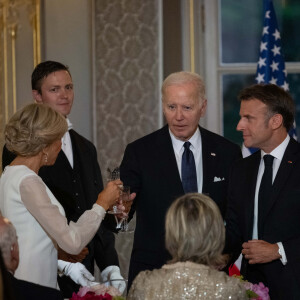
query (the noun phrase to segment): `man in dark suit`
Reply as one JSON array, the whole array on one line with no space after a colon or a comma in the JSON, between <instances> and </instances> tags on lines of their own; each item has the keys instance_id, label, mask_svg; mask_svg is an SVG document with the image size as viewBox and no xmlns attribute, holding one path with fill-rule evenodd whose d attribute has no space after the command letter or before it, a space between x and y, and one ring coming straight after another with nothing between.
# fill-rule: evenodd
<instances>
[{"instance_id":1,"label":"man in dark suit","mask_svg":"<svg viewBox=\"0 0 300 300\"><path fill-rule=\"evenodd\" d=\"M68 122L69 130L62 139L62 148L54 165L41 168L39 174L43 180L64 208L68 221L77 221L84 211L91 208L103 188L102 178L100 168L97 159L96 147L89 141L72 129L72 125L67 117L71 110L74 98L73 85L72 79L68 67L58 62L50 61L46 61L37 65L32 74L31 82L32 86L32 93L36 102L48 105L65 116ZM88 246L89 253L82 263L86 266L88 270L92 273L94 272L94 258L101 272L103 282L110 279L123 279L120 273L118 258L114 245L114 236L112 232L105 227L105 220ZM67 276L58 277L60 288L64 293L64 297L71 297L72 293L78 289ZM2 163L3 167L10 163L15 156L4 147ZM59 251L62 259L75 262L78 258ZM125 287L123 281L113 281L116 287L122 290Z\"/></svg>"},{"instance_id":2,"label":"man in dark suit","mask_svg":"<svg viewBox=\"0 0 300 300\"><path fill-rule=\"evenodd\" d=\"M256 153L236 163L230 176L229 187L228 207L226 217L226 253L238 253L242 250L243 257L241 271L245 278L254 283L263 282L269 289L271 299L300 299L300 168L300 145L288 135L288 131L292 127L294 119L294 102L289 94L276 85L268 84L264 85L255 85L241 91L239 98L241 102L240 113L240 120L237 126L237 130L242 131L245 146L259 148Z\"/></svg>"},{"instance_id":3,"label":"man in dark suit","mask_svg":"<svg viewBox=\"0 0 300 300\"><path fill-rule=\"evenodd\" d=\"M187 72L180 72L172 74L166 78L162 86L162 101L164 114L168 125L128 145L125 151L123 160L120 167L121 178L125 185L129 185L132 191L138 193L131 208L131 214L136 213L136 227L129 271L129 287L138 273L143 270L159 268L171 258L164 245L165 232L164 231L165 215L170 205L177 197L189 192L196 192L208 194L218 205L223 215L226 205L227 181L231 165L241 156L240 148L226 139L199 126L199 119L205 115L207 102L205 95L205 87L203 81L199 75ZM191 164L186 161L187 156L192 160ZM186 144L190 150L185 150ZM189 174L188 170L193 170Z\"/></svg>"},{"instance_id":4,"label":"man in dark suit","mask_svg":"<svg viewBox=\"0 0 300 300\"><path fill-rule=\"evenodd\" d=\"M0 214L0 266L1 270L3 287L4 291L4 299L27 300L38 300L42 299L57 300L63 300L63 297L60 291L49 287L43 286L27 281L17 279L13 275L18 266L19 262L19 250L16 231L13 225L9 220L4 218ZM43 270L46 272L48 270Z\"/></svg>"}]
</instances>

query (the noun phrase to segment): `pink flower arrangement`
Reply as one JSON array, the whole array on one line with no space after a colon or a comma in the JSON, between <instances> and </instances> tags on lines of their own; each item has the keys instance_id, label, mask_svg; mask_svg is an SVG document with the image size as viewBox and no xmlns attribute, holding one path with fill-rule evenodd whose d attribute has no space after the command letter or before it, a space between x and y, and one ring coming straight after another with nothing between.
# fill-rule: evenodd
<instances>
[{"instance_id":1,"label":"pink flower arrangement","mask_svg":"<svg viewBox=\"0 0 300 300\"><path fill-rule=\"evenodd\" d=\"M74 292L71 299L70 297L70 300L125 300L117 289L111 286L106 286L103 284L99 284L89 287L81 287L76 295Z\"/></svg>"},{"instance_id":2,"label":"pink flower arrangement","mask_svg":"<svg viewBox=\"0 0 300 300\"><path fill-rule=\"evenodd\" d=\"M238 276L232 275L235 277L239 278L242 283L243 281L244 286L246 290L247 297L250 299L261 300L270 300L268 287L265 287L263 283L261 282L258 284L253 284L243 279L243 276Z\"/></svg>"},{"instance_id":3,"label":"pink flower arrangement","mask_svg":"<svg viewBox=\"0 0 300 300\"><path fill-rule=\"evenodd\" d=\"M246 294L248 290L254 292L256 295L257 296L253 298L253 297L249 299L265 300L269 300L270 299L269 294L269 290L267 286L266 288L262 282L261 282L258 284L254 284L247 282L245 282Z\"/></svg>"}]
</instances>

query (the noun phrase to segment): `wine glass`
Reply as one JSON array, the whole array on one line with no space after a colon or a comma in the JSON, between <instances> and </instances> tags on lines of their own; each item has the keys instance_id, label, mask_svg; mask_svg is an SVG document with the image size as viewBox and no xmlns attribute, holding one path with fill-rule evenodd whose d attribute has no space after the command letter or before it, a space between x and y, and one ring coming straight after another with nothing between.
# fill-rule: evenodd
<instances>
[{"instance_id":1,"label":"wine glass","mask_svg":"<svg viewBox=\"0 0 300 300\"><path fill-rule=\"evenodd\" d=\"M130 196L130 187L128 186L124 186L120 189L122 190L120 197L120 204L122 204L125 208L124 212L127 214L126 216L122 215L120 219L119 219L115 216L117 224L117 229L120 229L119 232L131 232L133 231L129 229L128 225L128 214L129 212L133 201Z\"/></svg>"},{"instance_id":2,"label":"wine glass","mask_svg":"<svg viewBox=\"0 0 300 300\"><path fill-rule=\"evenodd\" d=\"M111 172L111 169L109 168L107 168L108 176L107 181L110 182L108 181L113 181L119 179L120 179L120 169L121 168L118 167L114 168Z\"/></svg>"},{"instance_id":3,"label":"wine glass","mask_svg":"<svg viewBox=\"0 0 300 300\"><path fill-rule=\"evenodd\" d=\"M117 167L111 171L109 167L107 170L108 171L108 175L107 182L112 181L119 179L120 179L120 171L119 167ZM117 205L119 202L117 201L116 205L113 206L112 209L108 210L107 212L110 214L120 214L123 212L118 209ZM123 186L121 185L119 187L121 190Z\"/></svg>"}]
</instances>

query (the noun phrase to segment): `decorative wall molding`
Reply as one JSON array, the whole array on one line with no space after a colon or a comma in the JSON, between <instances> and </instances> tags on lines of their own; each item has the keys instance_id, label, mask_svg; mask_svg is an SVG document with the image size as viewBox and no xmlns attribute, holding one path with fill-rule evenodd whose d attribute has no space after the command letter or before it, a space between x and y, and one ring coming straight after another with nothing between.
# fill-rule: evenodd
<instances>
[{"instance_id":1,"label":"decorative wall molding","mask_svg":"<svg viewBox=\"0 0 300 300\"><path fill-rule=\"evenodd\" d=\"M95 1L95 40L96 100L95 107L96 113L97 147L99 152L100 164L103 170L114 167L120 163L126 144L158 128L158 124L160 124L158 111L159 107L159 85L158 81L159 73L158 64L159 52L158 45L159 41L158 22L158 1L148 0L143 1L131 0L116 1Z\"/></svg>"},{"instance_id":2,"label":"decorative wall molding","mask_svg":"<svg viewBox=\"0 0 300 300\"><path fill-rule=\"evenodd\" d=\"M96 93L94 106L95 110L96 140L100 164L104 179L108 176L106 171L108 167L111 169L119 165L122 159L125 148L127 144L161 127L160 99L159 95L161 75L161 34L160 22L161 12L160 8L161 0L112 0L110 1L95 1L95 16L94 21L95 31L95 69ZM118 234L116 244L119 256L122 274L127 277L128 262L131 249L132 238L126 234Z\"/></svg>"},{"instance_id":3,"label":"decorative wall molding","mask_svg":"<svg viewBox=\"0 0 300 300\"><path fill-rule=\"evenodd\" d=\"M23 29L25 26L24 22L30 22L32 30L32 34L28 37L32 40L32 47L33 67L41 60L40 29L40 0L0 0L0 41L1 45L0 52L0 132L3 133L4 127L10 117L17 109L17 83L18 78L17 50L23 46L17 44L18 35L27 34ZM0 154L2 153L3 143L3 134L1 134L0 137ZM27 14L27 18L22 17ZM26 59L26 57L22 57L22 59ZM29 52L23 52L27 54Z\"/></svg>"}]
</instances>

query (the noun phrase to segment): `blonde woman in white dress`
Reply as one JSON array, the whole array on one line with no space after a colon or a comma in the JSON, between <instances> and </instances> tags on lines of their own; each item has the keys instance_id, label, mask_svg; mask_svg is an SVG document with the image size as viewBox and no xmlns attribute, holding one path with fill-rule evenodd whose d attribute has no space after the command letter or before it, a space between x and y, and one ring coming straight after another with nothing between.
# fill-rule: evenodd
<instances>
[{"instance_id":1,"label":"blonde woman in white dress","mask_svg":"<svg viewBox=\"0 0 300 300\"><path fill-rule=\"evenodd\" d=\"M14 114L6 126L5 131L5 141L7 149L13 152L18 156L5 169L0 180L0 208L3 215L12 221L17 231L20 256L20 262L15 274L16 278L32 282L57 289L57 271L58 267L57 252L57 245L65 251L71 254L78 254L90 241L98 229L108 208L117 201L120 192L118 185L123 184L119 180L108 183L107 187L101 192L91 210L87 210L76 223L72 222L68 223L63 208L39 176L38 172L41 167L53 165L61 148L61 138L67 130L67 123L64 117L46 105L36 104L30 104Z\"/></svg>"}]
</instances>

